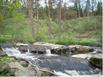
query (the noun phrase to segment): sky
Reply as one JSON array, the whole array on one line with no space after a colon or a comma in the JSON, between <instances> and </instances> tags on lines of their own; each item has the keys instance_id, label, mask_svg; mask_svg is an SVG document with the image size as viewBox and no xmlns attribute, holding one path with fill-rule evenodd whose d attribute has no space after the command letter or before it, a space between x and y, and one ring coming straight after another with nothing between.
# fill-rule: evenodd
<instances>
[{"instance_id":1,"label":"sky","mask_svg":"<svg viewBox=\"0 0 103 77\"><path fill-rule=\"evenodd\" d=\"M67 6L73 6L75 4L69 0L62 0L64 4L65 3L69 5ZM40 4L43 6L45 6L45 0L40 0ZM57 4L58 2L60 0L57 0Z\"/></svg>"},{"instance_id":2,"label":"sky","mask_svg":"<svg viewBox=\"0 0 103 77\"><path fill-rule=\"evenodd\" d=\"M68 6L73 6L75 4L71 1L75 1L73 0L62 0L64 4L65 2L67 5ZM86 5L86 1L88 0L80 0L83 7ZM40 0L40 2L41 6L45 6L45 0ZM96 0L96 2L101 1L103 2L103 0ZM57 4L58 2L60 0L57 0ZM90 0L90 1L91 1L92 0Z\"/></svg>"}]
</instances>

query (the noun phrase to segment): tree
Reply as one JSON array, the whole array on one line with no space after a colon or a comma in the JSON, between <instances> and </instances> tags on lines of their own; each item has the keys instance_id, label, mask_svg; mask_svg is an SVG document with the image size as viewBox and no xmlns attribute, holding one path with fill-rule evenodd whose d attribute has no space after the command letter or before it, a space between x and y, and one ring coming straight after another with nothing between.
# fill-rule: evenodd
<instances>
[{"instance_id":1,"label":"tree","mask_svg":"<svg viewBox=\"0 0 103 77\"><path fill-rule=\"evenodd\" d=\"M86 11L86 16L89 16L90 8L90 0L87 0L86 4L85 13Z\"/></svg>"},{"instance_id":2,"label":"tree","mask_svg":"<svg viewBox=\"0 0 103 77\"><path fill-rule=\"evenodd\" d=\"M33 19L33 0L27 0L27 4L28 2L27 6L28 12L28 16L30 20L31 24L32 28L31 26L32 30L31 28L32 32L31 31L33 39L35 38L35 29L36 31L34 24L35 26Z\"/></svg>"},{"instance_id":3,"label":"tree","mask_svg":"<svg viewBox=\"0 0 103 77\"><path fill-rule=\"evenodd\" d=\"M96 3L96 0L91 0L91 5L92 15L94 15L94 11Z\"/></svg>"},{"instance_id":4,"label":"tree","mask_svg":"<svg viewBox=\"0 0 103 77\"><path fill-rule=\"evenodd\" d=\"M102 2L98 2L97 7L97 15L102 15Z\"/></svg>"},{"instance_id":5,"label":"tree","mask_svg":"<svg viewBox=\"0 0 103 77\"><path fill-rule=\"evenodd\" d=\"M66 20L66 16L67 10L66 3L64 3L63 10L63 20Z\"/></svg>"},{"instance_id":6,"label":"tree","mask_svg":"<svg viewBox=\"0 0 103 77\"><path fill-rule=\"evenodd\" d=\"M33 0L27 0L27 4L28 2L27 6L28 12L28 16L31 22L32 20L33 22Z\"/></svg>"},{"instance_id":7,"label":"tree","mask_svg":"<svg viewBox=\"0 0 103 77\"><path fill-rule=\"evenodd\" d=\"M50 12L51 8L51 0L48 0L48 32L50 37L52 37L51 24L51 10Z\"/></svg>"},{"instance_id":8,"label":"tree","mask_svg":"<svg viewBox=\"0 0 103 77\"><path fill-rule=\"evenodd\" d=\"M61 0L59 0L57 6L57 21L60 26L61 23Z\"/></svg>"},{"instance_id":9,"label":"tree","mask_svg":"<svg viewBox=\"0 0 103 77\"><path fill-rule=\"evenodd\" d=\"M36 18L38 21L39 15L39 0L35 0L35 4L36 12Z\"/></svg>"},{"instance_id":10,"label":"tree","mask_svg":"<svg viewBox=\"0 0 103 77\"><path fill-rule=\"evenodd\" d=\"M80 4L80 0L75 0L75 6L74 4L75 9L77 12L77 17L80 17L80 8L81 8Z\"/></svg>"}]
</instances>

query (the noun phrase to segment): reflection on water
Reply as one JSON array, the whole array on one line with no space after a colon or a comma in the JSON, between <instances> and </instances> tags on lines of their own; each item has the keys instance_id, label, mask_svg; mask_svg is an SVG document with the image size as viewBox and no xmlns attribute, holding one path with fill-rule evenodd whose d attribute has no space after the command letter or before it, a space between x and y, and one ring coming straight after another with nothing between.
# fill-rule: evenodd
<instances>
[{"instance_id":1,"label":"reflection on water","mask_svg":"<svg viewBox=\"0 0 103 77\"><path fill-rule=\"evenodd\" d=\"M41 56L37 58L41 61L37 61L39 62L37 63L39 67L44 68L50 68L52 70L56 70L54 71L58 73L62 72L63 74L70 75L86 75L97 74L100 72L96 70L95 70L89 65L88 61L87 61L83 59L74 58L70 57L56 56L51 57L53 56L50 57L46 56ZM34 61L30 61L34 64L36 63Z\"/></svg>"}]
</instances>

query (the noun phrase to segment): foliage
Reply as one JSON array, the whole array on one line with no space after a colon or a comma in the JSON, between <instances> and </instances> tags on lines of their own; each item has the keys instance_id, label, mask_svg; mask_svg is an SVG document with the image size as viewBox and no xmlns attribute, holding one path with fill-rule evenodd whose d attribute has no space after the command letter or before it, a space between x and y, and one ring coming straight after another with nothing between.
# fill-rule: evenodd
<instances>
[{"instance_id":1,"label":"foliage","mask_svg":"<svg viewBox=\"0 0 103 77\"><path fill-rule=\"evenodd\" d=\"M15 76L8 71L9 70L4 69L0 69L0 76Z\"/></svg>"},{"instance_id":2,"label":"foliage","mask_svg":"<svg viewBox=\"0 0 103 77\"><path fill-rule=\"evenodd\" d=\"M10 73L9 70L2 68L1 66L7 64L11 62L15 62L15 60L14 59L7 56L2 56L1 58L0 56L0 76L14 76L14 74Z\"/></svg>"},{"instance_id":3,"label":"foliage","mask_svg":"<svg viewBox=\"0 0 103 77\"><path fill-rule=\"evenodd\" d=\"M11 62L15 62L15 60L14 59L7 56L3 56L1 57L0 58L0 64L6 64Z\"/></svg>"},{"instance_id":4,"label":"foliage","mask_svg":"<svg viewBox=\"0 0 103 77\"><path fill-rule=\"evenodd\" d=\"M35 30L37 31L35 37L35 39L33 39L31 33L31 29L30 22L28 22L28 19L23 19L23 22L21 19L21 21L14 18L10 19L8 19L3 22L5 26L3 29L3 31L2 38L0 35L0 42L28 42L32 43L37 41L41 41L53 43L63 44L67 45L71 44L75 44L90 45L101 45L101 38L102 30L101 32L102 25L102 21L101 16L95 16L91 17L86 17L82 18L74 19L68 21L62 22L61 26L62 24L61 30L59 30L59 26L56 22L52 21L51 22L52 25L51 28L52 33L53 37L51 38L48 34L48 23L47 21L49 20L42 20L36 21L36 25L35 23L37 29Z\"/></svg>"}]
</instances>

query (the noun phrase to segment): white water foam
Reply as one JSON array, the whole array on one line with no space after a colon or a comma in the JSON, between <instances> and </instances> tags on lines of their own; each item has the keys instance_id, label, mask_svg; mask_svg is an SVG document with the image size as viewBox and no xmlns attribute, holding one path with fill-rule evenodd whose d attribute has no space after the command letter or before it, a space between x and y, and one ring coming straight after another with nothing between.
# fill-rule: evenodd
<instances>
[{"instance_id":1,"label":"white water foam","mask_svg":"<svg viewBox=\"0 0 103 77\"><path fill-rule=\"evenodd\" d=\"M46 56L59 56L55 54L52 54L50 49L46 49Z\"/></svg>"}]
</instances>

